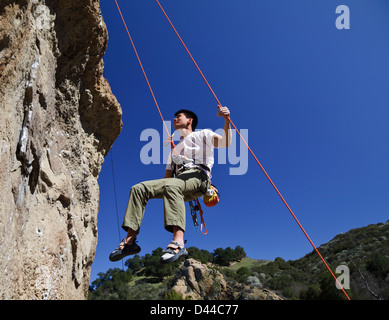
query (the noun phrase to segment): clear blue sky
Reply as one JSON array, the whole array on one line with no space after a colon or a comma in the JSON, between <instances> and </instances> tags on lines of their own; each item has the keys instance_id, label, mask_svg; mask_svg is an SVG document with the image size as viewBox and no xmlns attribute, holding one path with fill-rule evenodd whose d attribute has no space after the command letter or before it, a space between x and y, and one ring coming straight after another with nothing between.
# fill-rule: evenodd
<instances>
[{"instance_id":1,"label":"clear blue sky","mask_svg":"<svg viewBox=\"0 0 389 320\"><path fill-rule=\"evenodd\" d=\"M354 228L387 221L389 214L389 129L389 41L389 2L385 0L322 0L318 1L304 0L160 0L162 4L194 56L221 102L231 109L231 118L239 129L247 129L249 144L312 239L317 246L329 241L337 234ZM239 165L219 164L216 152L216 164L213 171L213 181L219 188L222 201L214 208L204 208L208 235L196 234L189 213L187 217L187 245L211 251L217 248L242 246L249 257L257 259L297 259L312 251L311 246L250 154L247 173L243 175L230 175L230 168ZM140 158L141 149L149 142L139 140L143 130L152 128L163 134L163 127L113 0L101 0L102 11L110 36L105 58L105 75L123 109L123 131L112 147L120 224L123 218L131 186L141 181L163 177L165 164L143 164ZM199 128L220 129L224 121L216 116L216 102L162 14L154 0L119 0L121 7L165 119L170 120L177 109L187 107L196 111L200 119ZM96 279L98 273L123 264L108 261L108 255L125 235L122 230L118 233L110 153L106 158L99 180L101 195L98 223L99 238L91 279ZM148 204L138 240L144 255L159 247L166 247L172 236L164 230L162 200L151 200ZM350 30L337 30L335 8L340 4L350 6Z\"/></svg>"}]
</instances>

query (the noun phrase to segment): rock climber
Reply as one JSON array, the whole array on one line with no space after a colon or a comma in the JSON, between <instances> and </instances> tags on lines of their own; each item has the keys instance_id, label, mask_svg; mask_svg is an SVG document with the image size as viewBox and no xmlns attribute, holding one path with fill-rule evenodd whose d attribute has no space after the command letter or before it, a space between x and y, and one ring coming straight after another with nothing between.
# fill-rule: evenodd
<instances>
[{"instance_id":1,"label":"rock climber","mask_svg":"<svg viewBox=\"0 0 389 320\"><path fill-rule=\"evenodd\" d=\"M146 205L149 199L163 199L164 207L164 228L173 234L173 239L161 257L161 262L173 262L181 256L187 256L188 253L184 245L184 236L186 219L185 212L185 202L196 199L204 194L207 190L211 175L211 170L214 163L214 148L230 147L231 141L231 131L229 118L230 112L228 108L220 106L217 115L224 118L224 127L223 134L219 135L212 131L207 129L195 131L198 123L197 115L192 111L184 109L178 110L175 114L174 127L180 134L180 141L170 153L164 178L142 182L135 185L131 188L129 199L122 227L127 232L127 236L109 256L110 261L118 261L126 256L139 253L141 249L136 240L143 218Z\"/></svg>"}]
</instances>

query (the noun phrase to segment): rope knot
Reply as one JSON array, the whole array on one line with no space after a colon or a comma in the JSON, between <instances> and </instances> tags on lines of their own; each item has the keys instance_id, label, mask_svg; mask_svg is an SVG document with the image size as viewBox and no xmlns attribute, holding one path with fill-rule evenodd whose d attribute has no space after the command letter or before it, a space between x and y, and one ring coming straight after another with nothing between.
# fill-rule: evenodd
<instances>
[{"instance_id":1,"label":"rope knot","mask_svg":"<svg viewBox=\"0 0 389 320\"><path fill-rule=\"evenodd\" d=\"M173 134L168 136L168 137L163 144L164 147L165 145L165 147L170 145L173 150L176 147L174 143L173 138L174 132Z\"/></svg>"}]
</instances>

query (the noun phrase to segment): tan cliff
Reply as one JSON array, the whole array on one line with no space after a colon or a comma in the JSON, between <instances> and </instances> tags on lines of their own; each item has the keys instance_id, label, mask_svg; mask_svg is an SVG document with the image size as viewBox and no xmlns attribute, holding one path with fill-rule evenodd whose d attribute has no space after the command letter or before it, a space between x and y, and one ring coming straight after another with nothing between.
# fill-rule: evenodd
<instances>
[{"instance_id":1,"label":"tan cliff","mask_svg":"<svg viewBox=\"0 0 389 320\"><path fill-rule=\"evenodd\" d=\"M121 108L103 75L103 58L109 37L101 14L98 0L18 0L10 1L0 0L0 222L0 299L86 299L90 276L90 268L94 258L97 240L97 216L99 208L99 188L97 180L104 159L121 130Z\"/></svg>"}]
</instances>

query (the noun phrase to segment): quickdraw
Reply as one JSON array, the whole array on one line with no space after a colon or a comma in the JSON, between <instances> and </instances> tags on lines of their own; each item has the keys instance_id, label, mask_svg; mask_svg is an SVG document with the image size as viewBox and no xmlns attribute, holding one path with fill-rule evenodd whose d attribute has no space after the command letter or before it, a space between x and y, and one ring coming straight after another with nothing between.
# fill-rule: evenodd
<instances>
[{"instance_id":1,"label":"quickdraw","mask_svg":"<svg viewBox=\"0 0 389 320\"><path fill-rule=\"evenodd\" d=\"M203 211L202 209L199 201L198 198L197 199L190 201L189 200L189 204L194 225L196 228L199 224L197 218L197 213L199 213L201 221L200 228L201 233L204 235L208 234L207 233L207 229L204 220L203 215ZM203 232L203 225L204 227L205 232Z\"/></svg>"}]
</instances>

